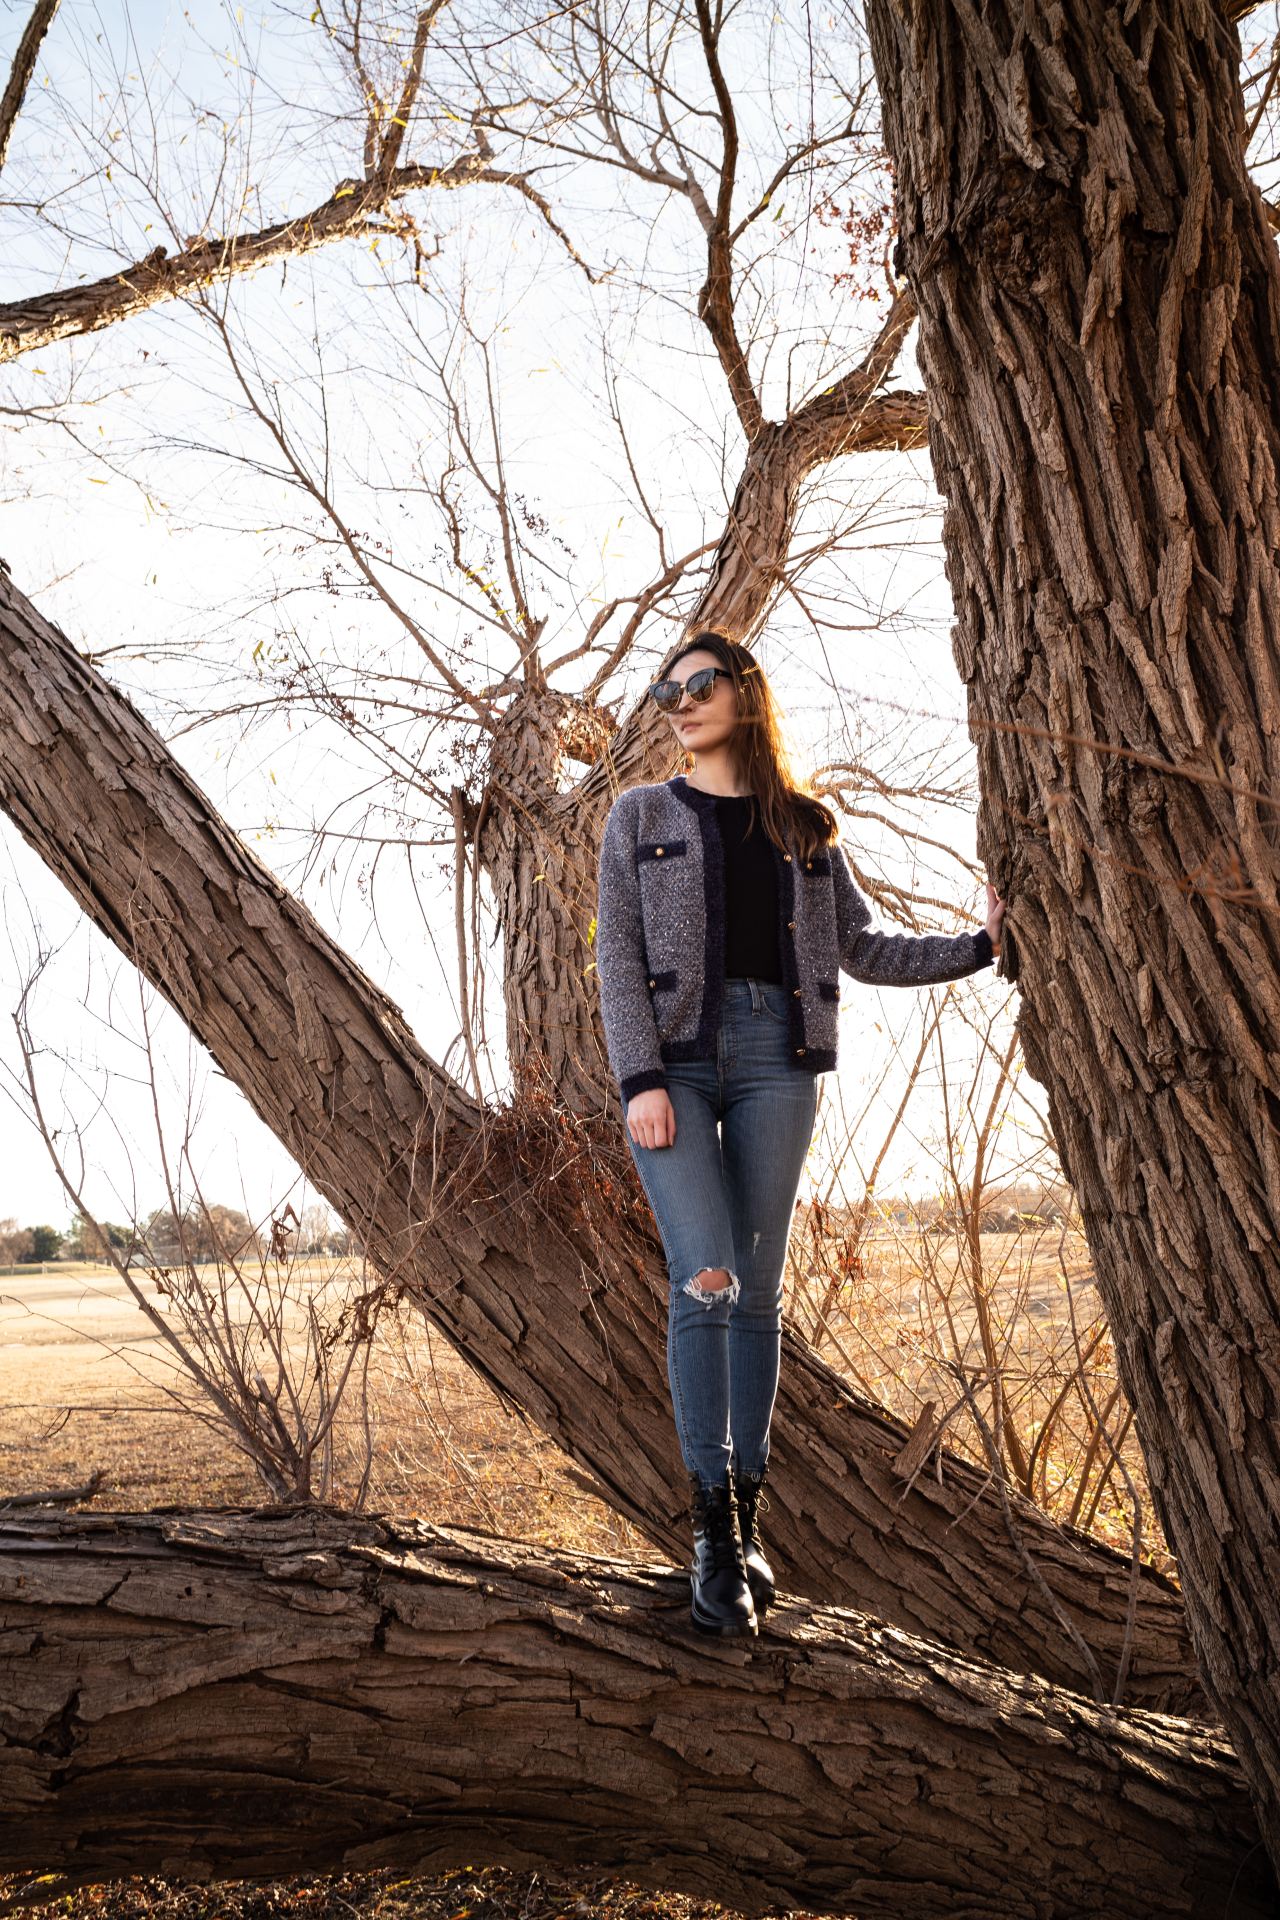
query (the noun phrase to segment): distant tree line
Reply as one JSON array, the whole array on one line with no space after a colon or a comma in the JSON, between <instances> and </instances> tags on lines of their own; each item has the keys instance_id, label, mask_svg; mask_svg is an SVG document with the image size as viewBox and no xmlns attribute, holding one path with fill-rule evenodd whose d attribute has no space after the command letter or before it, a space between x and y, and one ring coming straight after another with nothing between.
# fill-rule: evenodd
<instances>
[{"instance_id":1,"label":"distant tree line","mask_svg":"<svg viewBox=\"0 0 1280 1920\"><path fill-rule=\"evenodd\" d=\"M107 1263L113 1252L131 1265L173 1266L269 1255L274 1248L291 1256L344 1256L358 1251L355 1236L321 1204L304 1207L300 1215L287 1207L284 1226L256 1228L242 1211L225 1205L194 1203L177 1213L170 1207L157 1208L134 1226L109 1221L95 1222L76 1211L65 1230L46 1223L23 1225L15 1218L0 1219L0 1267L57 1261Z\"/></svg>"},{"instance_id":2,"label":"distant tree line","mask_svg":"<svg viewBox=\"0 0 1280 1920\"><path fill-rule=\"evenodd\" d=\"M1072 1224L1078 1220L1075 1198L1068 1183L1062 1180L1027 1180L986 1187L977 1211L979 1231L986 1233L1025 1233ZM946 1193L915 1197L876 1195L868 1219L892 1226L934 1233L958 1233L969 1228L968 1198ZM825 1214L834 1228L866 1211L862 1206L824 1207Z\"/></svg>"}]
</instances>

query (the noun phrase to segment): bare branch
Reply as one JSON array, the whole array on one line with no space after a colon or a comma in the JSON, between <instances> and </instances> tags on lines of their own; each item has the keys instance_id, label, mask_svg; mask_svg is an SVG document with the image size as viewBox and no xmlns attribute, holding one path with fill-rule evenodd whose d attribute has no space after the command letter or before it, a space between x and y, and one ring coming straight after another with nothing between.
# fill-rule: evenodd
<instances>
[{"instance_id":1,"label":"bare branch","mask_svg":"<svg viewBox=\"0 0 1280 1920\"><path fill-rule=\"evenodd\" d=\"M394 114L390 116L378 161L378 173L384 177L392 175L397 167L404 138L419 89L428 36L432 25L449 0L432 0L432 4L422 9L417 20L414 43L407 67L405 80Z\"/></svg>"},{"instance_id":2,"label":"bare branch","mask_svg":"<svg viewBox=\"0 0 1280 1920\"><path fill-rule=\"evenodd\" d=\"M712 20L709 0L694 0L705 58L718 105L722 137L722 150L717 198L708 239L708 273L698 299L698 314L712 336L741 425L749 442L754 441L764 425L764 416L735 327L730 221L738 155L738 135L734 106L719 59L719 25Z\"/></svg>"},{"instance_id":3,"label":"bare branch","mask_svg":"<svg viewBox=\"0 0 1280 1920\"><path fill-rule=\"evenodd\" d=\"M576 263L591 275L551 213L548 203L523 173L489 167L487 142L482 150L470 152L440 168L422 165L399 168L385 176L340 182L329 199L307 213L254 232L212 240L192 237L180 253L170 257L162 246L117 275L0 305L0 363L66 338L97 331L160 304L276 260L298 257L345 238L383 230L377 223L394 201L422 189L449 189L478 184L512 187L536 206Z\"/></svg>"},{"instance_id":4,"label":"bare branch","mask_svg":"<svg viewBox=\"0 0 1280 1920\"><path fill-rule=\"evenodd\" d=\"M21 38L3 95L0 99L0 168L4 166L13 129L22 107L40 49L57 12L59 0L38 0Z\"/></svg>"}]
</instances>

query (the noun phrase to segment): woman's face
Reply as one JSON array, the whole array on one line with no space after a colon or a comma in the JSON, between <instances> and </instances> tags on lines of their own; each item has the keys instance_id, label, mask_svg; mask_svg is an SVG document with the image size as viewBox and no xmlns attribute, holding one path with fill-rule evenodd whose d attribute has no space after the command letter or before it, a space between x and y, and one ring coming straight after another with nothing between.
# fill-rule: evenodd
<instances>
[{"instance_id":1,"label":"woman's face","mask_svg":"<svg viewBox=\"0 0 1280 1920\"><path fill-rule=\"evenodd\" d=\"M716 677L711 698L697 703L685 692L676 711L665 716L683 747L695 753L705 754L725 744L735 729L738 717L736 689L732 680L722 673ZM709 650L697 648L681 656L667 677L684 685L693 674L703 667L722 667L721 661Z\"/></svg>"}]
</instances>

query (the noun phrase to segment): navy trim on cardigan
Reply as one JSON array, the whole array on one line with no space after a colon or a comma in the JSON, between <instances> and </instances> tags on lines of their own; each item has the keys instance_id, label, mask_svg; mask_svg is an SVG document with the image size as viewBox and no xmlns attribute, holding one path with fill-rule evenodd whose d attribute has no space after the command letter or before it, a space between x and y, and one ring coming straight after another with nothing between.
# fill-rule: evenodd
<instances>
[{"instance_id":1,"label":"navy trim on cardigan","mask_svg":"<svg viewBox=\"0 0 1280 1920\"><path fill-rule=\"evenodd\" d=\"M660 1070L650 1070L628 1076L621 1081L619 1089L621 1099L625 1103L639 1093L656 1088L665 1088L667 1083L665 1073Z\"/></svg>"},{"instance_id":2,"label":"navy trim on cardigan","mask_svg":"<svg viewBox=\"0 0 1280 1920\"><path fill-rule=\"evenodd\" d=\"M663 1056L673 1062L681 1059L715 1057L715 1044L722 1012L726 918L724 856L716 806L716 796L691 786L683 775L675 775L665 784L678 799L695 814L702 838L705 904L704 924L703 999L697 1035L693 1041L678 1044Z\"/></svg>"},{"instance_id":3,"label":"navy trim on cardigan","mask_svg":"<svg viewBox=\"0 0 1280 1920\"><path fill-rule=\"evenodd\" d=\"M803 1003L796 991L800 984L792 923L795 903L794 863L771 841L777 875L778 939L783 983L788 996L788 1022L791 1064L803 1070L812 1071L806 1047Z\"/></svg>"}]
</instances>

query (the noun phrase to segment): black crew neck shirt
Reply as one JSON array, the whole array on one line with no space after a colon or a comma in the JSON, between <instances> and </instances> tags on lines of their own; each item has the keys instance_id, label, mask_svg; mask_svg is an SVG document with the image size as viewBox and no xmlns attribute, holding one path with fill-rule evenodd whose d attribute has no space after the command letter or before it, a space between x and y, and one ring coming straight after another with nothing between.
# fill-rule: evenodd
<instances>
[{"instance_id":1,"label":"black crew neck shirt","mask_svg":"<svg viewBox=\"0 0 1280 1920\"><path fill-rule=\"evenodd\" d=\"M772 845L765 833L754 795L714 797L724 853L726 922L724 971L726 977L753 977L780 984L782 980L777 927L777 876Z\"/></svg>"}]
</instances>

